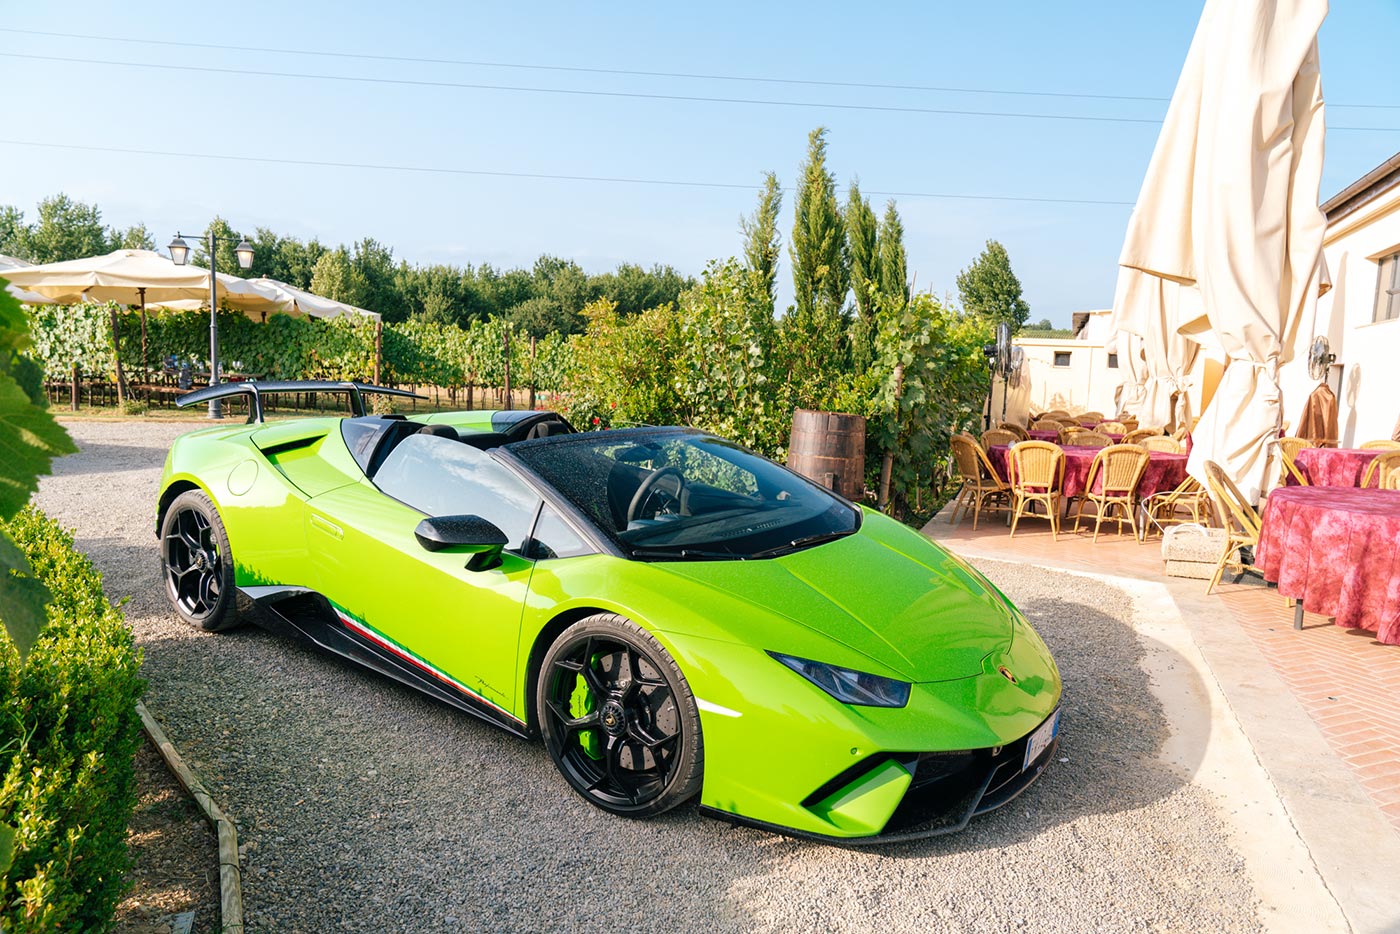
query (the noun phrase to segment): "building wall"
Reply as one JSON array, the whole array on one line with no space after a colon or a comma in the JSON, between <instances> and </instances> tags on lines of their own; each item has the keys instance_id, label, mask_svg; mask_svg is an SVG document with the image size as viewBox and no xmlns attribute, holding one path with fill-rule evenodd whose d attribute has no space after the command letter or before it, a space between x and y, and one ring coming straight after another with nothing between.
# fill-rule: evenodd
<instances>
[{"instance_id":1,"label":"building wall","mask_svg":"<svg viewBox=\"0 0 1400 934\"><path fill-rule=\"evenodd\" d=\"M1400 320L1374 322L1380 259L1400 249L1400 185L1328 228L1323 249L1333 286L1318 302L1317 320L1299 328L1294 362L1285 367L1283 379L1285 418L1296 426L1305 400L1316 384L1306 372L1307 351L1315 334L1326 334L1338 359L1328 378L1339 399L1340 445L1353 446L1364 441L1391 437L1400 414Z\"/></svg>"},{"instance_id":2,"label":"building wall","mask_svg":"<svg viewBox=\"0 0 1400 934\"><path fill-rule=\"evenodd\" d=\"M1019 386L1007 395L1007 418L1025 424L1031 409L1037 412L1058 408L1071 412L1096 411L1111 415L1117 411L1116 392L1128 375L1126 367L1110 368L1108 350L1103 342L1094 340L1019 338L1013 342L1024 350L1025 358ZM993 424L1001 419L1002 384L998 381L993 393ZM1055 366L1056 353L1069 353L1069 366Z\"/></svg>"}]
</instances>

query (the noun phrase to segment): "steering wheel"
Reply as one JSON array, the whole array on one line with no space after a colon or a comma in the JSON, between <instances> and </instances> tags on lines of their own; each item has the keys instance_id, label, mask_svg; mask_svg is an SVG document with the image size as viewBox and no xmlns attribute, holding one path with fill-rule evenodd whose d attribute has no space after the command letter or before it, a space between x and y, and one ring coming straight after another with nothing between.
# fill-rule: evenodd
<instances>
[{"instance_id":1,"label":"steering wheel","mask_svg":"<svg viewBox=\"0 0 1400 934\"><path fill-rule=\"evenodd\" d=\"M629 505L626 518L629 524L638 518L644 506L655 492L663 479L669 478L674 482L675 492L666 494L673 497L679 505L685 484L685 478L679 469L673 466L656 470L643 480L634 494Z\"/></svg>"}]
</instances>

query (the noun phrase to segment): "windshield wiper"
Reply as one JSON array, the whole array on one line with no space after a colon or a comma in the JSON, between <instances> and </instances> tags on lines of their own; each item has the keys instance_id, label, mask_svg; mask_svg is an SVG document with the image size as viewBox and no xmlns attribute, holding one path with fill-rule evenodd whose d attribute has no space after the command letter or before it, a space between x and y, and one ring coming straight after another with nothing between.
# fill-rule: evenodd
<instances>
[{"instance_id":1,"label":"windshield wiper","mask_svg":"<svg viewBox=\"0 0 1400 934\"><path fill-rule=\"evenodd\" d=\"M754 553L751 557L760 558L777 556L843 538L854 533L855 529L821 533L795 539L785 544Z\"/></svg>"},{"instance_id":2,"label":"windshield wiper","mask_svg":"<svg viewBox=\"0 0 1400 934\"><path fill-rule=\"evenodd\" d=\"M641 558L719 560L744 560L750 556L728 552L710 551L685 547L673 550L656 548L638 548L630 550L630 556Z\"/></svg>"}]
</instances>

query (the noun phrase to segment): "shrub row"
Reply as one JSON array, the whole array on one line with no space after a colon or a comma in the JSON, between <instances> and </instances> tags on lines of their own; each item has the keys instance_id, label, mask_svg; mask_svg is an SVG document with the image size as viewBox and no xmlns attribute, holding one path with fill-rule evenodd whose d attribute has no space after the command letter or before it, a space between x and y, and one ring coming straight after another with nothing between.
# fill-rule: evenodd
<instances>
[{"instance_id":1,"label":"shrub row","mask_svg":"<svg viewBox=\"0 0 1400 934\"><path fill-rule=\"evenodd\" d=\"M46 625L23 666L8 639L0 648L0 748L9 756L0 785L0 823L16 829L14 860L0 884L0 930L15 932L102 930L109 928L130 865L125 834L135 803L134 756L142 737L135 705L145 687L139 673L140 655L121 613L103 595L100 574L85 555L75 550L72 535L31 506L3 524L50 593Z\"/></svg>"}]
</instances>

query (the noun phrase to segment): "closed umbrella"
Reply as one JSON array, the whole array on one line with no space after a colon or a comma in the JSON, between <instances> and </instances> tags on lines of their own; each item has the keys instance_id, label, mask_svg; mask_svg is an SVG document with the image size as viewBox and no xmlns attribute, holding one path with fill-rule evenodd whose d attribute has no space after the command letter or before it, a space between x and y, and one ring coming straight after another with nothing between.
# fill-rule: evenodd
<instances>
[{"instance_id":1,"label":"closed umbrella","mask_svg":"<svg viewBox=\"0 0 1400 934\"><path fill-rule=\"evenodd\" d=\"M1199 353L1199 344L1176 333L1184 315L1194 317L1200 301L1199 292L1176 282L1126 267L1120 267L1112 324L1119 332L1137 340L1128 342L1141 352L1141 360L1132 360L1129 365L1140 369L1133 372L1142 387L1136 410L1141 424L1173 430L1179 425L1190 426L1191 414L1186 380Z\"/></svg>"},{"instance_id":2,"label":"closed umbrella","mask_svg":"<svg viewBox=\"0 0 1400 934\"><path fill-rule=\"evenodd\" d=\"M378 321L382 319L380 314L355 306L323 297L278 280L264 277L246 280L246 284L258 294L267 307L257 310L276 311L293 315L307 315L319 318L329 318L345 316L362 316Z\"/></svg>"},{"instance_id":3,"label":"closed umbrella","mask_svg":"<svg viewBox=\"0 0 1400 934\"><path fill-rule=\"evenodd\" d=\"M1201 314L1180 320L1177 331L1188 336L1209 331L1228 359L1223 378L1193 437L1190 472L1201 479L1206 458L1215 461L1253 499L1266 482L1270 439L1276 436L1282 417L1278 371L1290 352L1297 323L1309 315L1321 282L1319 263L1325 220L1317 204L1324 145L1324 116L1316 37L1327 10L1326 0L1207 0L1130 223L1119 265L1200 290Z\"/></svg>"}]
</instances>

